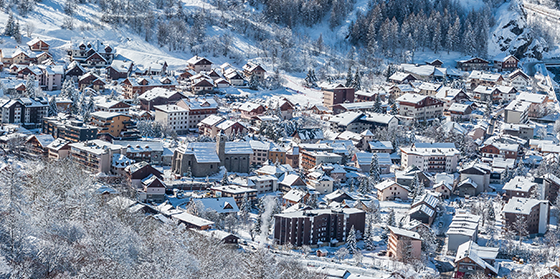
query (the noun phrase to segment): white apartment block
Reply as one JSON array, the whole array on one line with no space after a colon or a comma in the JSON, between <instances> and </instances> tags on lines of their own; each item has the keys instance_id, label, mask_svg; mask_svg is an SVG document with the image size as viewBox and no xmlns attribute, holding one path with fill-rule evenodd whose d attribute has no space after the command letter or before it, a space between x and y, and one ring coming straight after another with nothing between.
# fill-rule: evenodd
<instances>
[{"instance_id":1,"label":"white apartment block","mask_svg":"<svg viewBox=\"0 0 560 279\"><path fill-rule=\"evenodd\" d=\"M454 143L416 143L411 147L405 148L401 148L401 155L402 165L405 169L414 165L423 171L435 173L440 173L444 172L449 173L453 173L457 171L457 163L460 155L460 151L456 149Z\"/></svg>"},{"instance_id":2,"label":"white apartment block","mask_svg":"<svg viewBox=\"0 0 560 279\"><path fill-rule=\"evenodd\" d=\"M189 128L189 117L188 110L185 109L176 105L160 105L154 106L155 112L155 121L167 126L179 134L183 134L187 132Z\"/></svg>"}]
</instances>

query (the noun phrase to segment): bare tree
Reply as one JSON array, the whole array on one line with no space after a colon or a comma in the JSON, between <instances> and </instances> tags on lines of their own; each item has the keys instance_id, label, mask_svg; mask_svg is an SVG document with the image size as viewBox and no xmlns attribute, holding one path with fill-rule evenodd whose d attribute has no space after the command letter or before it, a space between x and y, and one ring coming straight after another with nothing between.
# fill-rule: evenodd
<instances>
[{"instance_id":1,"label":"bare tree","mask_svg":"<svg viewBox=\"0 0 560 279\"><path fill-rule=\"evenodd\" d=\"M26 33L27 37L31 38L34 31L35 31L35 27L33 23L29 21L26 24Z\"/></svg>"}]
</instances>

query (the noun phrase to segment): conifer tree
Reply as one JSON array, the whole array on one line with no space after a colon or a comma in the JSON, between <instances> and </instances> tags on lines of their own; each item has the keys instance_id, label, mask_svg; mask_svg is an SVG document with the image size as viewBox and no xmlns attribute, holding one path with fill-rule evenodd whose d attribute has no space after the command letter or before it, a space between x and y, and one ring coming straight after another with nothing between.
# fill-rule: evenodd
<instances>
[{"instance_id":1,"label":"conifer tree","mask_svg":"<svg viewBox=\"0 0 560 279\"><path fill-rule=\"evenodd\" d=\"M9 14L9 17L5 27L4 34L5 36L9 36L9 37L13 36L16 26L13 14L11 11Z\"/></svg>"},{"instance_id":2,"label":"conifer tree","mask_svg":"<svg viewBox=\"0 0 560 279\"><path fill-rule=\"evenodd\" d=\"M352 87L356 89L354 90L360 90L361 88L361 74L357 68L354 76L353 85Z\"/></svg>"},{"instance_id":3,"label":"conifer tree","mask_svg":"<svg viewBox=\"0 0 560 279\"><path fill-rule=\"evenodd\" d=\"M369 171L370 178L374 184L376 184L381 181L380 176L380 170L378 158L378 154L377 153L373 153L370 168L370 173Z\"/></svg>"},{"instance_id":4,"label":"conifer tree","mask_svg":"<svg viewBox=\"0 0 560 279\"><path fill-rule=\"evenodd\" d=\"M347 236L347 248L350 254L353 254L358 251L357 244L356 234L353 224Z\"/></svg>"},{"instance_id":5,"label":"conifer tree","mask_svg":"<svg viewBox=\"0 0 560 279\"><path fill-rule=\"evenodd\" d=\"M33 98L36 96L36 92L37 88L36 87L35 76L31 74L28 74L26 81L26 87L25 91L24 96L29 98Z\"/></svg>"},{"instance_id":6,"label":"conifer tree","mask_svg":"<svg viewBox=\"0 0 560 279\"><path fill-rule=\"evenodd\" d=\"M382 105L381 102L379 94L380 96L379 92L377 95L376 93L376 97L374 105L374 112L379 113L383 113Z\"/></svg>"},{"instance_id":7,"label":"conifer tree","mask_svg":"<svg viewBox=\"0 0 560 279\"><path fill-rule=\"evenodd\" d=\"M350 66L348 69L348 71L346 77L346 81L345 86L348 87L352 87L353 83L353 79L352 70Z\"/></svg>"},{"instance_id":8,"label":"conifer tree","mask_svg":"<svg viewBox=\"0 0 560 279\"><path fill-rule=\"evenodd\" d=\"M229 182L228 173L226 169L223 176L223 177L221 181L221 184L224 186L229 184Z\"/></svg>"},{"instance_id":9,"label":"conifer tree","mask_svg":"<svg viewBox=\"0 0 560 279\"><path fill-rule=\"evenodd\" d=\"M56 104L56 97L54 96L50 99L49 103L48 112L48 116L56 116L58 113L58 108Z\"/></svg>"},{"instance_id":10,"label":"conifer tree","mask_svg":"<svg viewBox=\"0 0 560 279\"><path fill-rule=\"evenodd\" d=\"M396 220L395 213L393 209L390 209L387 218L387 222L386 222L388 226L396 226Z\"/></svg>"}]
</instances>

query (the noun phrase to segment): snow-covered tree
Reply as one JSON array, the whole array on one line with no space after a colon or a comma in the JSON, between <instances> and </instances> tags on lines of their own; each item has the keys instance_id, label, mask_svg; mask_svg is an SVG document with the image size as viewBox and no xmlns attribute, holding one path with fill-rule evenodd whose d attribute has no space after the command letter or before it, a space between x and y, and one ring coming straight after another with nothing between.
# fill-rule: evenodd
<instances>
[{"instance_id":1,"label":"snow-covered tree","mask_svg":"<svg viewBox=\"0 0 560 279\"><path fill-rule=\"evenodd\" d=\"M36 91L37 89L35 76L31 74L28 74L26 80L26 88L24 93L24 97L33 98L36 96Z\"/></svg>"},{"instance_id":2,"label":"snow-covered tree","mask_svg":"<svg viewBox=\"0 0 560 279\"><path fill-rule=\"evenodd\" d=\"M520 245L524 236L528 235L528 227L527 223L526 216L517 213L515 221L512 224L512 228L517 234L519 239L519 243Z\"/></svg>"},{"instance_id":3,"label":"snow-covered tree","mask_svg":"<svg viewBox=\"0 0 560 279\"><path fill-rule=\"evenodd\" d=\"M12 11L11 13L10 11L9 15L4 31L4 35L9 37L13 36L15 31L16 25Z\"/></svg>"},{"instance_id":4,"label":"snow-covered tree","mask_svg":"<svg viewBox=\"0 0 560 279\"><path fill-rule=\"evenodd\" d=\"M396 226L396 220L395 213L393 209L390 209L387 217L386 224L389 226Z\"/></svg>"},{"instance_id":5,"label":"snow-covered tree","mask_svg":"<svg viewBox=\"0 0 560 279\"><path fill-rule=\"evenodd\" d=\"M373 108L374 112L379 113L384 113L383 110L379 94L376 94L376 96L374 106Z\"/></svg>"},{"instance_id":6,"label":"snow-covered tree","mask_svg":"<svg viewBox=\"0 0 560 279\"><path fill-rule=\"evenodd\" d=\"M345 86L348 87L352 87L353 83L353 79L352 70L350 66L348 69L348 71L346 77L346 81Z\"/></svg>"},{"instance_id":7,"label":"snow-covered tree","mask_svg":"<svg viewBox=\"0 0 560 279\"><path fill-rule=\"evenodd\" d=\"M369 174L370 178L374 184L376 184L380 182L381 178L380 179L381 171L379 165L378 155L377 153L373 153L372 156L372 161L371 161Z\"/></svg>"},{"instance_id":8,"label":"snow-covered tree","mask_svg":"<svg viewBox=\"0 0 560 279\"><path fill-rule=\"evenodd\" d=\"M362 86L362 81L361 83L362 78L361 74L358 68L357 68L355 73L354 78L352 82L352 87L356 89L354 90L361 90Z\"/></svg>"},{"instance_id":9,"label":"snow-covered tree","mask_svg":"<svg viewBox=\"0 0 560 279\"><path fill-rule=\"evenodd\" d=\"M339 261L345 260L347 256L348 258L349 253L348 249L345 247L341 247L335 254L335 255Z\"/></svg>"},{"instance_id":10,"label":"snow-covered tree","mask_svg":"<svg viewBox=\"0 0 560 279\"><path fill-rule=\"evenodd\" d=\"M240 214L239 212L240 219L243 224L245 224L248 222L250 210L251 210L251 206L248 198L248 194L246 192L243 197L242 202L240 206Z\"/></svg>"},{"instance_id":11,"label":"snow-covered tree","mask_svg":"<svg viewBox=\"0 0 560 279\"><path fill-rule=\"evenodd\" d=\"M57 105L56 96L52 96L49 101L48 114L49 118L51 116L56 116L58 113L58 109Z\"/></svg>"},{"instance_id":12,"label":"snow-covered tree","mask_svg":"<svg viewBox=\"0 0 560 279\"><path fill-rule=\"evenodd\" d=\"M350 254L354 254L357 250L357 241L356 232L353 225L352 226L348 234L346 241L346 245L348 250Z\"/></svg>"}]
</instances>

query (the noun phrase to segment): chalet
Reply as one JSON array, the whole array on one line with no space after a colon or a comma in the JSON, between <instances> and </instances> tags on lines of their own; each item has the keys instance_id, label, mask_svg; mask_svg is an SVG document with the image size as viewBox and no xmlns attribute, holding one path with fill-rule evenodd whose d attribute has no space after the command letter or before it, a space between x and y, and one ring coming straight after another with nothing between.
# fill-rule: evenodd
<instances>
[{"instance_id":1,"label":"chalet","mask_svg":"<svg viewBox=\"0 0 560 279\"><path fill-rule=\"evenodd\" d=\"M141 109L149 111L154 109L154 106L171 104L179 101L186 97L182 93L177 91L167 89L165 88L157 87L147 91L138 97L140 104Z\"/></svg>"},{"instance_id":2,"label":"chalet","mask_svg":"<svg viewBox=\"0 0 560 279\"><path fill-rule=\"evenodd\" d=\"M415 87L420 90L419 94L426 95L431 95L429 96L435 95L442 86L441 84L425 82L422 82L419 86Z\"/></svg>"},{"instance_id":3,"label":"chalet","mask_svg":"<svg viewBox=\"0 0 560 279\"><path fill-rule=\"evenodd\" d=\"M528 88L532 86L532 78L525 73L520 69L517 69L507 76L509 81L510 86L514 87L518 90L528 90Z\"/></svg>"},{"instance_id":4,"label":"chalet","mask_svg":"<svg viewBox=\"0 0 560 279\"><path fill-rule=\"evenodd\" d=\"M124 170L127 181L134 187L141 187L143 180L151 176L155 176L161 180L164 180L161 172L153 167L152 165L144 161L141 161L127 166Z\"/></svg>"},{"instance_id":5,"label":"chalet","mask_svg":"<svg viewBox=\"0 0 560 279\"><path fill-rule=\"evenodd\" d=\"M493 58L494 68L498 70L499 71L513 71L517 69L519 60L518 58L512 55L507 55L506 53L502 53Z\"/></svg>"},{"instance_id":6,"label":"chalet","mask_svg":"<svg viewBox=\"0 0 560 279\"><path fill-rule=\"evenodd\" d=\"M248 202L252 204L256 201L257 197L257 190L252 188L235 185L223 185L221 186L215 186L210 189L215 197L220 198L224 197L228 197L233 198L233 202L240 206L241 206L244 201L244 197L247 197Z\"/></svg>"},{"instance_id":7,"label":"chalet","mask_svg":"<svg viewBox=\"0 0 560 279\"><path fill-rule=\"evenodd\" d=\"M406 84L410 82L418 80L412 74L408 73L399 72L395 72L394 74L389 77L389 81L390 81L396 84Z\"/></svg>"},{"instance_id":8,"label":"chalet","mask_svg":"<svg viewBox=\"0 0 560 279\"><path fill-rule=\"evenodd\" d=\"M60 160L68 157L69 156L70 148L70 141L60 138L53 140L47 147L48 153L48 159L53 160Z\"/></svg>"},{"instance_id":9,"label":"chalet","mask_svg":"<svg viewBox=\"0 0 560 279\"><path fill-rule=\"evenodd\" d=\"M481 153L482 157L491 158L496 158L517 159L518 155L520 151L520 147L519 144L492 143L486 145L481 148Z\"/></svg>"},{"instance_id":10,"label":"chalet","mask_svg":"<svg viewBox=\"0 0 560 279\"><path fill-rule=\"evenodd\" d=\"M488 70L490 67L490 62L481 58L475 57L473 58L469 58L456 61L457 65L457 68L463 71L484 70Z\"/></svg>"},{"instance_id":11,"label":"chalet","mask_svg":"<svg viewBox=\"0 0 560 279\"><path fill-rule=\"evenodd\" d=\"M228 136L239 135L245 135L248 131L247 127L243 124L237 121L230 120L226 120L216 125L216 130L218 134L221 133Z\"/></svg>"},{"instance_id":12,"label":"chalet","mask_svg":"<svg viewBox=\"0 0 560 279\"><path fill-rule=\"evenodd\" d=\"M386 96L386 92L377 91L366 91L360 90L355 92L355 102L375 102L378 96L381 101L383 101L386 99L385 94Z\"/></svg>"},{"instance_id":13,"label":"chalet","mask_svg":"<svg viewBox=\"0 0 560 279\"><path fill-rule=\"evenodd\" d=\"M239 111L241 111L241 117L246 119L250 119L255 116L262 115L265 111L266 110L264 106L263 105L249 102L240 105L239 107Z\"/></svg>"},{"instance_id":14,"label":"chalet","mask_svg":"<svg viewBox=\"0 0 560 279\"><path fill-rule=\"evenodd\" d=\"M36 62L36 54L32 52L26 51L17 47L9 49L5 48L0 51L0 59L4 66L8 66L13 64L24 65L28 65L32 63Z\"/></svg>"},{"instance_id":15,"label":"chalet","mask_svg":"<svg viewBox=\"0 0 560 279\"><path fill-rule=\"evenodd\" d=\"M197 125L199 133L206 136L210 137L214 137L219 134L218 133L217 125L225 121L226 119L218 115L210 115L200 121Z\"/></svg>"},{"instance_id":16,"label":"chalet","mask_svg":"<svg viewBox=\"0 0 560 279\"><path fill-rule=\"evenodd\" d=\"M202 71L209 71L211 70L212 62L205 58L203 57L195 56L187 60L187 69L190 69L196 72L196 73L200 73Z\"/></svg>"},{"instance_id":17,"label":"chalet","mask_svg":"<svg viewBox=\"0 0 560 279\"><path fill-rule=\"evenodd\" d=\"M96 74L92 72L89 72L79 78L78 83L78 87L80 91L82 91L87 88L91 88L97 91L103 91L106 84L106 83L101 77Z\"/></svg>"},{"instance_id":18,"label":"chalet","mask_svg":"<svg viewBox=\"0 0 560 279\"><path fill-rule=\"evenodd\" d=\"M35 51L48 52L49 48L49 44L40 39L35 38L26 43L28 45L30 50L33 51Z\"/></svg>"},{"instance_id":19,"label":"chalet","mask_svg":"<svg viewBox=\"0 0 560 279\"><path fill-rule=\"evenodd\" d=\"M411 220L417 220L429 226L433 223L433 221L436 216L437 207L439 203L439 200L435 196L430 193L426 192L426 193L420 196L416 197L416 199L412 202L410 211L409 212L409 216Z\"/></svg>"},{"instance_id":20,"label":"chalet","mask_svg":"<svg viewBox=\"0 0 560 279\"><path fill-rule=\"evenodd\" d=\"M79 62L73 61L68 66L65 72L65 76L68 78L76 80L80 77L87 73L87 72Z\"/></svg>"},{"instance_id":21,"label":"chalet","mask_svg":"<svg viewBox=\"0 0 560 279\"><path fill-rule=\"evenodd\" d=\"M550 204L556 201L560 187L560 178L559 178L555 175L551 173L546 173L543 179L543 184L544 188L545 198L549 200Z\"/></svg>"},{"instance_id":22,"label":"chalet","mask_svg":"<svg viewBox=\"0 0 560 279\"><path fill-rule=\"evenodd\" d=\"M402 200L408 200L408 195L410 191L408 187L400 184L394 181L386 180L382 182L375 185L375 187L377 190L377 195L379 200L382 201L399 199Z\"/></svg>"},{"instance_id":23,"label":"chalet","mask_svg":"<svg viewBox=\"0 0 560 279\"><path fill-rule=\"evenodd\" d=\"M447 109L451 104L456 103L463 103L470 100L469 96L466 93L463 89L457 89L446 86L442 86L438 91L435 96L435 98L439 99L440 101L444 102L445 107L443 108Z\"/></svg>"},{"instance_id":24,"label":"chalet","mask_svg":"<svg viewBox=\"0 0 560 279\"><path fill-rule=\"evenodd\" d=\"M165 77L155 76L149 77L139 77L133 78L129 77L122 83L124 94L125 99L132 99L143 94L148 91L155 88L162 88L170 90L174 90L177 85L177 81L174 77L164 76Z\"/></svg>"},{"instance_id":25,"label":"chalet","mask_svg":"<svg viewBox=\"0 0 560 279\"><path fill-rule=\"evenodd\" d=\"M134 64L132 61L124 60L113 60L110 65L106 67L106 77L111 80L125 79L126 78L130 76L133 68Z\"/></svg>"},{"instance_id":26,"label":"chalet","mask_svg":"<svg viewBox=\"0 0 560 279\"><path fill-rule=\"evenodd\" d=\"M53 58L51 54L47 52L42 52L36 55L36 61L34 61L38 64L47 65L56 65L56 63L54 63Z\"/></svg>"},{"instance_id":27,"label":"chalet","mask_svg":"<svg viewBox=\"0 0 560 279\"><path fill-rule=\"evenodd\" d=\"M459 170L460 176L460 181L463 181L469 178L477 185L475 194L478 194L482 192L488 191L490 182L491 167L487 165L482 163L472 162L473 163L466 164L463 168Z\"/></svg>"},{"instance_id":28,"label":"chalet","mask_svg":"<svg viewBox=\"0 0 560 279\"><path fill-rule=\"evenodd\" d=\"M471 117L471 114L473 110L472 105L453 103L449 108L444 111L444 114L450 121L455 122L462 122L469 121Z\"/></svg>"},{"instance_id":29,"label":"chalet","mask_svg":"<svg viewBox=\"0 0 560 279\"><path fill-rule=\"evenodd\" d=\"M292 119L295 106L294 104L285 98L281 98L279 101L274 104L273 109L279 110L282 118L282 120L287 120Z\"/></svg>"},{"instance_id":30,"label":"chalet","mask_svg":"<svg viewBox=\"0 0 560 279\"><path fill-rule=\"evenodd\" d=\"M449 199L453 190L453 184L443 181L440 182L435 184L432 189L433 189L433 191L437 193L444 199Z\"/></svg>"},{"instance_id":31,"label":"chalet","mask_svg":"<svg viewBox=\"0 0 560 279\"><path fill-rule=\"evenodd\" d=\"M253 75L259 80L264 80L265 75L266 71L259 64L251 63L253 62L248 62L247 64L243 66L243 72L246 78L250 79Z\"/></svg>"},{"instance_id":32,"label":"chalet","mask_svg":"<svg viewBox=\"0 0 560 279\"><path fill-rule=\"evenodd\" d=\"M286 173L279 177L279 188L282 192L286 193L295 188L303 188L307 185L306 184L300 176L296 174L288 174Z\"/></svg>"},{"instance_id":33,"label":"chalet","mask_svg":"<svg viewBox=\"0 0 560 279\"><path fill-rule=\"evenodd\" d=\"M113 100L103 97L99 98L95 98L94 102L95 110L96 111L101 111L117 113L121 113L128 114L131 106L123 101Z\"/></svg>"},{"instance_id":34,"label":"chalet","mask_svg":"<svg viewBox=\"0 0 560 279\"><path fill-rule=\"evenodd\" d=\"M469 196L474 196L481 192L483 187L482 185L480 186L474 181L470 178L466 178L459 183L458 184L455 189L455 191L457 195L462 197Z\"/></svg>"},{"instance_id":35,"label":"chalet","mask_svg":"<svg viewBox=\"0 0 560 279\"><path fill-rule=\"evenodd\" d=\"M153 62L147 65L143 65L139 66L135 69L135 73L138 75L154 75L161 76L166 75L168 65L166 61L160 60L159 61Z\"/></svg>"},{"instance_id":36,"label":"chalet","mask_svg":"<svg viewBox=\"0 0 560 279\"><path fill-rule=\"evenodd\" d=\"M399 115L406 118L418 121L427 121L433 119L439 118L442 116L444 103L434 98L429 96L425 96L417 94L408 94L408 93L401 96L396 100L399 105Z\"/></svg>"},{"instance_id":37,"label":"chalet","mask_svg":"<svg viewBox=\"0 0 560 279\"><path fill-rule=\"evenodd\" d=\"M213 91L216 86L214 81L212 79L202 75L196 75L192 77L191 78L191 91L195 94L203 94L208 93Z\"/></svg>"},{"instance_id":38,"label":"chalet","mask_svg":"<svg viewBox=\"0 0 560 279\"><path fill-rule=\"evenodd\" d=\"M116 54L116 49L107 44L95 39L76 39L72 38L72 47L69 51L70 56L72 61L76 61L83 65L97 67L104 67L111 64Z\"/></svg>"},{"instance_id":39,"label":"chalet","mask_svg":"<svg viewBox=\"0 0 560 279\"><path fill-rule=\"evenodd\" d=\"M395 84L389 88L391 96L392 96L395 98L397 98L407 93L417 93L420 91L409 84Z\"/></svg>"},{"instance_id":40,"label":"chalet","mask_svg":"<svg viewBox=\"0 0 560 279\"><path fill-rule=\"evenodd\" d=\"M213 230L193 230L196 232L206 237L217 240L220 244L238 244L239 238L239 237L231 233L224 231L211 229Z\"/></svg>"},{"instance_id":41,"label":"chalet","mask_svg":"<svg viewBox=\"0 0 560 279\"><path fill-rule=\"evenodd\" d=\"M26 150L35 155L46 158L48 155L48 145L52 143L52 142L56 140L51 135L47 134L43 134L39 135L33 135L29 136L25 142Z\"/></svg>"},{"instance_id":42,"label":"chalet","mask_svg":"<svg viewBox=\"0 0 560 279\"><path fill-rule=\"evenodd\" d=\"M242 86L245 84L245 80L243 76L235 69L231 68L228 68L223 74L224 77L231 85L236 86Z\"/></svg>"},{"instance_id":43,"label":"chalet","mask_svg":"<svg viewBox=\"0 0 560 279\"><path fill-rule=\"evenodd\" d=\"M481 71L476 71L476 70L471 72L471 73L467 79L467 83L470 84L470 88L471 90L479 86L493 87L499 85L503 85L501 84L505 81L502 75L497 73L489 73Z\"/></svg>"},{"instance_id":44,"label":"chalet","mask_svg":"<svg viewBox=\"0 0 560 279\"><path fill-rule=\"evenodd\" d=\"M217 88L226 88L232 85L227 80L223 78L220 78L216 80L215 81L214 83Z\"/></svg>"},{"instance_id":45,"label":"chalet","mask_svg":"<svg viewBox=\"0 0 560 279\"><path fill-rule=\"evenodd\" d=\"M442 60L437 59L430 61L426 61L425 63L426 65L430 65L436 67L441 67L443 66L443 62L441 61Z\"/></svg>"},{"instance_id":46,"label":"chalet","mask_svg":"<svg viewBox=\"0 0 560 279\"><path fill-rule=\"evenodd\" d=\"M478 246L475 241L469 241L460 245L457 249L457 253L455 259L455 269L453 278L471 278L471 276L475 276L477 272L482 272L489 277L493 277L498 275L499 265L495 261L499 251L499 248Z\"/></svg>"}]
</instances>

